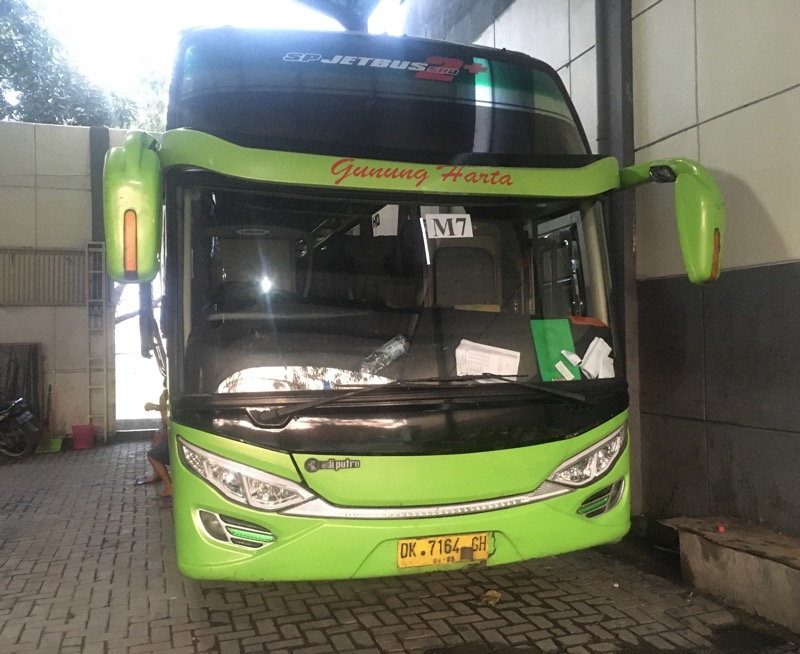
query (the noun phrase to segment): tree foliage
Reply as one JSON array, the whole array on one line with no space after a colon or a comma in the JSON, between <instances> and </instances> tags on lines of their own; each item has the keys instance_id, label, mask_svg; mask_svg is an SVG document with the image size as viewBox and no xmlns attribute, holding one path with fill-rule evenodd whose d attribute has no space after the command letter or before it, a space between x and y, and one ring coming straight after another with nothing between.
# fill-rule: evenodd
<instances>
[{"instance_id":1,"label":"tree foliage","mask_svg":"<svg viewBox=\"0 0 800 654\"><path fill-rule=\"evenodd\" d=\"M65 56L61 45L41 24L38 14L29 8L24 0L0 0L0 120L90 126L129 127L135 118L137 108L133 101L105 92L93 85L70 65Z\"/></svg>"},{"instance_id":2,"label":"tree foliage","mask_svg":"<svg viewBox=\"0 0 800 654\"><path fill-rule=\"evenodd\" d=\"M154 72L140 79L137 92L138 104L138 113L134 122L137 127L153 132L164 132L166 128L166 120L168 93L168 81L163 74Z\"/></svg>"}]
</instances>

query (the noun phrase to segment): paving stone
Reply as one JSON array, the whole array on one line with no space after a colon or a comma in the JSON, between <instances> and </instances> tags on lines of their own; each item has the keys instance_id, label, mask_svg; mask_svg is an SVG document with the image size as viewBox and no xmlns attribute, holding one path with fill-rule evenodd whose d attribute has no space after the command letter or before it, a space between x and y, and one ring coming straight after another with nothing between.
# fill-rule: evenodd
<instances>
[{"instance_id":1,"label":"paving stone","mask_svg":"<svg viewBox=\"0 0 800 654\"><path fill-rule=\"evenodd\" d=\"M615 633L617 638L625 643L632 645L639 645L639 639L636 635L625 629L623 629Z\"/></svg>"},{"instance_id":2,"label":"paving stone","mask_svg":"<svg viewBox=\"0 0 800 654\"><path fill-rule=\"evenodd\" d=\"M582 645L587 643L592 640L592 635L585 633L581 634L575 634L558 638L557 641L562 645L568 647L576 645Z\"/></svg>"},{"instance_id":3,"label":"paving stone","mask_svg":"<svg viewBox=\"0 0 800 654\"><path fill-rule=\"evenodd\" d=\"M573 646L575 647L570 647L566 649L567 654L590 654L589 650L582 646Z\"/></svg>"},{"instance_id":4,"label":"paving stone","mask_svg":"<svg viewBox=\"0 0 800 654\"><path fill-rule=\"evenodd\" d=\"M554 640L550 639L545 639L540 641L535 641L535 645L545 654L555 654L561 651L561 647Z\"/></svg>"},{"instance_id":5,"label":"paving stone","mask_svg":"<svg viewBox=\"0 0 800 654\"><path fill-rule=\"evenodd\" d=\"M354 649L353 641L345 634L340 634L331 636L331 643L334 648L337 652L350 650Z\"/></svg>"},{"instance_id":6,"label":"paving stone","mask_svg":"<svg viewBox=\"0 0 800 654\"><path fill-rule=\"evenodd\" d=\"M32 458L0 469L0 653L127 654L168 651L172 654L254 652L318 654L325 652L395 652L469 654L508 651L572 654L635 651L723 652L714 646L717 631L730 628L745 629L756 623L707 597L595 550L504 566L384 579L288 583L245 583L198 581L182 578L176 567L172 516L150 501L156 489L134 486L130 481L145 470L146 442L129 442ZM787 654L799 649L791 640L766 639L765 654ZM500 590L502 599L493 607L480 603L487 590Z\"/></svg>"},{"instance_id":7,"label":"paving stone","mask_svg":"<svg viewBox=\"0 0 800 654\"><path fill-rule=\"evenodd\" d=\"M646 636L645 635L644 640L653 646L660 650L676 650L677 647L660 636L654 635Z\"/></svg>"},{"instance_id":8,"label":"paving stone","mask_svg":"<svg viewBox=\"0 0 800 654\"><path fill-rule=\"evenodd\" d=\"M614 643L594 643L589 645L589 650L594 653L617 652L621 650L620 646Z\"/></svg>"}]
</instances>

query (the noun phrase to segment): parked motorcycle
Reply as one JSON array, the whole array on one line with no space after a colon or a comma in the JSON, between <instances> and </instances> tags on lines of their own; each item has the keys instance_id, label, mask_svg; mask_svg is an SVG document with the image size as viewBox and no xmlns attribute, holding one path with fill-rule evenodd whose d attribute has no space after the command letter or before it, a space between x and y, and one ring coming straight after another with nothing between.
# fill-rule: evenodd
<instances>
[{"instance_id":1,"label":"parked motorcycle","mask_svg":"<svg viewBox=\"0 0 800 654\"><path fill-rule=\"evenodd\" d=\"M40 438L40 432L35 423L33 414L24 398L19 398L13 401L0 404L0 454L14 458L20 458L32 454L37 448Z\"/></svg>"}]
</instances>

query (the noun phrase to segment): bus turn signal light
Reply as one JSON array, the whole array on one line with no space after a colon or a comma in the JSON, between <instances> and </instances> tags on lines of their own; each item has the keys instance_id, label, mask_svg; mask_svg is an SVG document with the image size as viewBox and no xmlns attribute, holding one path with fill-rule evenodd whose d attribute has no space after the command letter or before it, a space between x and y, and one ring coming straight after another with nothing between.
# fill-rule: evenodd
<instances>
[{"instance_id":1,"label":"bus turn signal light","mask_svg":"<svg viewBox=\"0 0 800 654\"><path fill-rule=\"evenodd\" d=\"M714 281L719 277L720 267L721 236L719 228L714 230L714 247L711 274L708 281L710 282Z\"/></svg>"},{"instance_id":2,"label":"bus turn signal light","mask_svg":"<svg viewBox=\"0 0 800 654\"><path fill-rule=\"evenodd\" d=\"M133 279L137 279L138 275L137 229L137 216L135 210L129 209L124 212L123 221L123 256L124 274L126 278Z\"/></svg>"}]
</instances>

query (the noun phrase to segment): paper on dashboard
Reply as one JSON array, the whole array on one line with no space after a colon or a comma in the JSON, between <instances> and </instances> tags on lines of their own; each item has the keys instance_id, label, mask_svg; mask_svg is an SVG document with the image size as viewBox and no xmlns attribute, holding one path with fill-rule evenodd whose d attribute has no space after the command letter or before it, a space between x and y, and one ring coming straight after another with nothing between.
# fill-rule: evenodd
<instances>
[{"instance_id":1,"label":"paper on dashboard","mask_svg":"<svg viewBox=\"0 0 800 654\"><path fill-rule=\"evenodd\" d=\"M611 378L614 377L614 366L613 359L609 356L611 352L611 347L602 338L596 337L590 344L580 364L580 368L589 379Z\"/></svg>"},{"instance_id":2,"label":"paper on dashboard","mask_svg":"<svg viewBox=\"0 0 800 654\"><path fill-rule=\"evenodd\" d=\"M485 373L513 376L518 374L520 358L520 352L478 343L462 339L455 352L456 356L456 367L457 375L479 375Z\"/></svg>"}]
</instances>

